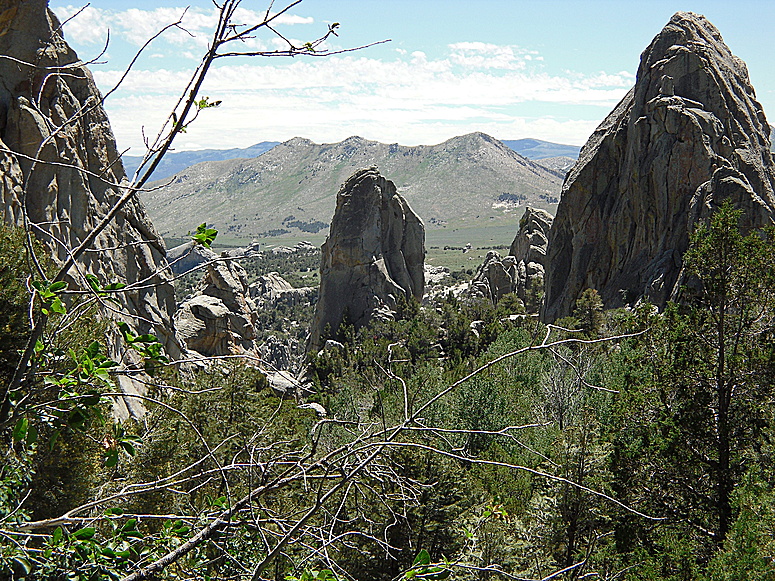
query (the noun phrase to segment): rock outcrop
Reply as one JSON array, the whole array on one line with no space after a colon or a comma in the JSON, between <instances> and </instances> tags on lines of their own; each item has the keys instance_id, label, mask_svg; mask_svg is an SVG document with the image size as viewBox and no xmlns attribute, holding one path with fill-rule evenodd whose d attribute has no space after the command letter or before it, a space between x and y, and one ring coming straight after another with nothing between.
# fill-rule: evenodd
<instances>
[{"instance_id":1,"label":"rock outcrop","mask_svg":"<svg viewBox=\"0 0 775 581\"><path fill-rule=\"evenodd\" d=\"M509 255L516 258L516 278L513 292L530 308L538 307L537 302L544 288L545 270L549 233L553 222L553 216L544 210L527 207L520 221L519 229L510 248Z\"/></svg>"},{"instance_id":2,"label":"rock outcrop","mask_svg":"<svg viewBox=\"0 0 775 581\"><path fill-rule=\"evenodd\" d=\"M187 348L203 356L217 356L239 354L246 354L259 357L255 342L257 317L255 305L249 295L246 271L235 261L209 262L205 275L191 298L183 302L175 315L175 322L180 336L185 342Z\"/></svg>"},{"instance_id":3,"label":"rock outcrop","mask_svg":"<svg viewBox=\"0 0 775 581\"><path fill-rule=\"evenodd\" d=\"M47 245L55 259L62 262L70 249L77 247L116 203L125 191L126 179L108 119L101 103L101 96L89 72L63 38L60 23L47 6L46 0L0 0L0 53L7 58L0 59L0 154L2 201L0 212L5 222L20 225L26 222L35 235ZM148 218L142 205L135 197L130 199L87 251L79 258L78 272L95 274L103 283L122 282L129 284L126 294L121 295L127 322L140 333L154 333L162 340L170 357L178 357L179 349L172 322L176 299L165 260L165 245ZM140 413L136 400L127 398L127 408L118 413ZM73 282L85 284L74 268L70 272ZM127 388L126 379L121 378L122 388Z\"/></svg>"},{"instance_id":4,"label":"rock outcrop","mask_svg":"<svg viewBox=\"0 0 775 581\"><path fill-rule=\"evenodd\" d=\"M293 306L303 304L312 304L316 301L318 293L318 287L294 287L276 272L273 272L259 276L255 282L250 285L249 290L250 297L256 299L258 307L275 308L279 306Z\"/></svg>"},{"instance_id":5,"label":"rock outcrop","mask_svg":"<svg viewBox=\"0 0 775 581\"><path fill-rule=\"evenodd\" d=\"M502 257L496 250L490 250L471 281L470 292L471 296L481 296L489 299L496 305L504 295L515 292L517 276L517 262L514 256Z\"/></svg>"},{"instance_id":6,"label":"rock outcrop","mask_svg":"<svg viewBox=\"0 0 775 581\"><path fill-rule=\"evenodd\" d=\"M390 317L400 295L421 299L424 291L424 244L425 232L423 223L398 193L394 184L380 175L375 167L355 172L338 191L336 208L329 235L322 248L320 276L320 293L310 337L309 350L320 350L321 335L328 326L335 333L346 313L349 321L357 328L364 327L374 315Z\"/></svg>"},{"instance_id":7,"label":"rock outcrop","mask_svg":"<svg viewBox=\"0 0 775 581\"><path fill-rule=\"evenodd\" d=\"M549 213L543 210L527 207L520 221L518 230L507 256L503 257L496 251L488 251L484 261L472 279L469 291L471 295L487 297L496 305L505 294L515 293L532 312L537 311L539 295L543 291L544 273L548 236L553 218Z\"/></svg>"},{"instance_id":8,"label":"rock outcrop","mask_svg":"<svg viewBox=\"0 0 775 581\"><path fill-rule=\"evenodd\" d=\"M294 360L293 353L299 350L296 339L283 340L274 335L270 335L266 339L260 346L259 351L264 366L273 371L288 371L298 362Z\"/></svg>"},{"instance_id":9,"label":"rock outcrop","mask_svg":"<svg viewBox=\"0 0 775 581\"><path fill-rule=\"evenodd\" d=\"M731 53L716 28L700 15L677 12L642 55L635 85L588 140L564 184L560 204L549 238L544 319L550 321L571 313L576 300L587 287L596 289L607 307L617 307L644 296L661 308L678 286L682 261L694 221L702 219L725 198L731 198L744 213L747 227L770 224L775 206L773 161L770 149L770 129L750 83L745 64Z\"/></svg>"},{"instance_id":10,"label":"rock outcrop","mask_svg":"<svg viewBox=\"0 0 775 581\"><path fill-rule=\"evenodd\" d=\"M210 249L200 244L190 241L167 251L167 260L172 271L176 275L184 274L206 263L218 258L218 255Z\"/></svg>"}]
</instances>

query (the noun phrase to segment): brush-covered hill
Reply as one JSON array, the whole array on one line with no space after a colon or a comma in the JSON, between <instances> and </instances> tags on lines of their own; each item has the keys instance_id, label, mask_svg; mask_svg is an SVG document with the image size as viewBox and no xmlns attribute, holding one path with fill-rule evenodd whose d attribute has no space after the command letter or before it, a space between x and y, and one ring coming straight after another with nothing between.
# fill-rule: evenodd
<instances>
[{"instance_id":1,"label":"brush-covered hill","mask_svg":"<svg viewBox=\"0 0 775 581\"><path fill-rule=\"evenodd\" d=\"M473 133L453 138L438 145L413 147L369 141L359 137L351 137L339 143L317 144L302 138L295 138L274 147L259 157L200 163L181 171L168 183L156 182L159 189L141 195L157 228L165 236L180 236L205 221L228 236L249 238L289 232L320 232L327 227L333 213L337 190L356 170L376 165L382 174L395 183L399 191L430 228L440 228L449 225L464 227L499 223L504 217L513 220L526 204L554 212L565 173L546 168L518 154L501 142L483 133Z\"/></svg>"},{"instance_id":2,"label":"brush-covered hill","mask_svg":"<svg viewBox=\"0 0 775 581\"><path fill-rule=\"evenodd\" d=\"M168 178L193 165L207 161L219 161L238 158L251 158L260 156L280 143L273 141L264 141L246 148L218 149L212 149L172 152L166 154L152 175L153 179L160 180ZM122 160L127 175L132 177L142 161L142 156L123 155Z\"/></svg>"}]
</instances>

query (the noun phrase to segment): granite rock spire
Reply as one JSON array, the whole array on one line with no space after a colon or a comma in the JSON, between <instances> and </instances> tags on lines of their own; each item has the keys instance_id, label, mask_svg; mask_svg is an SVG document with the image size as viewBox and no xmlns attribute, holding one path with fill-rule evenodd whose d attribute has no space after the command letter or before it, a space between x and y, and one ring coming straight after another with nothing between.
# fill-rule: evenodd
<instances>
[{"instance_id":1,"label":"granite rock spire","mask_svg":"<svg viewBox=\"0 0 775 581\"><path fill-rule=\"evenodd\" d=\"M589 139L565 181L558 210L549 237L545 302L542 313L547 322L571 313L577 298L587 288L596 289L607 307L616 307L644 297L660 307L677 292L683 259L695 221L706 218L723 199L730 198L744 213L744 226L755 227L771 223L775 204L775 174L770 146L770 130L761 106L757 101L744 63L730 52L717 29L703 16L679 11L642 54L635 85Z\"/></svg>"},{"instance_id":2,"label":"granite rock spire","mask_svg":"<svg viewBox=\"0 0 775 581\"><path fill-rule=\"evenodd\" d=\"M315 351L320 348L321 338L327 326L334 334L345 316L357 328L364 326L375 316L392 317L400 296L422 298L424 287L425 232L423 223L397 191L395 185L381 175L375 167L355 172L338 191L336 208L328 237L322 248L320 293L310 339L309 349Z\"/></svg>"}]
</instances>

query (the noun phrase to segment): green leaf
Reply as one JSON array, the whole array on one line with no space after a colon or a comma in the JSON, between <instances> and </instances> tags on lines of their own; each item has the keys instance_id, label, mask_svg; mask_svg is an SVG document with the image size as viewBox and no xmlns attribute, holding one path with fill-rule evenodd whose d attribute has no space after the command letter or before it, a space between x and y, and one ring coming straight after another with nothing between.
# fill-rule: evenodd
<instances>
[{"instance_id":1,"label":"green leaf","mask_svg":"<svg viewBox=\"0 0 775 581\"><path fill-rule=\"evenodd\" d=\"M112 468L116 466L118 462L118 454L117 450L109 450L105 452L104 465L108 468Z\"/></svg>"},{"instance_id":2,"label":"green leaf","mask_svg":"<svg viewBox=\"0 0 775 581\"><path fill-rule=\"evenodd\" d=\"M126 342L131 344L134 339L134 335L131 331L127 323L123 322L117 322L117 326L122 334Z\"/></svg>"},{"instance_id":3,"label":"green leaf","mask_svg":"<svg viewBox=\"0 0 775 581\"><path fill-rule=\"evenodd\" d=\"M179 536L185 535L189 533L190 531L190 527L186 525L180 524L182 525L176 526L170 530L174 535Z\"/></svg>"},{"instance_id":4,"label":"green leaf","mask_svg":"<svg viewBox=\"0 0 775 581\"><path fill-rule=\"evenodd\" d=\"M123 440L119 442L119 444L124 451L130 456L134 456L136 452L135 448L131 443L124 440Z\"/></svg>"},{"instance_id":5,"label":"green leaf","mask_svg":"<svg viewBox=\"0 0 775 581\"><path fill-rule=\"evenodd\" d=\"M55 297L50 305L52 311L61 314L66 314L66 308L59 297Z\"/></svg>"},{"instance_id":6,"label":"green leaf","mask_svg":"<svg viewBox=\"0 0 775 581\"><path fill-rule=\"evenodd\" d=\"M419 565L429 565L431 561L429 553L425 549L421 549L417 556L415 558L412 565L413 567Z\"/></svg>"},{"instance_id":7,"label":"green leaf","mask_svg":"<svg viewBox=\"0 0 775 581\"><path fill-rule=\"evenodd\" d=\"M27 446L32 446L37 442L38 436L38 431L34 425L29 425L25 439Z\"/></svg>"},{"instance_id":8,"label":"green leaf","mask_svg":"<svg viewBox=\"0 0 775 581\"><path fill-rule=\"evenodd\" d=\"M63 535L63 531L61 527L57 527L54 532L53 531L51 542L52 540L52 544L58 544L61 540Z\"/></svg>"},{"instance_id":9,"label":"green leaf","mask_svg":"<svg viewBox=\"0 0 775 581\"><path fill-rule=\"evenodd\" d=\"M102 349L102 345L97 341L93 341L87 348L85 351L86 355L92 359L95 359L101 353Z\"/></svg>"},{"instance_id":10,"label":"green leaf","mask_svg":"<svg viewBox=\"0 0 775 581\"><path fill-rule=\"evenodd\" d=\"M21 417L17 422L14 428L13 433L13 439L15 443L20 442L26 438L29 424L29 420L25 417Z\"/></svg>"},{"instance_id":11,"label":"green leaf","mask_svg":"<svg viewBox=\"0 0 775 581\"><path fill-rule=\"evenodd\" d=\"M64 289L68 286L68 283L64 281L59 281L52 283L48 288L49 291L53 293L57 292Z\"/></svg>"},{"instance_id":12,"label":"green leaf","mask_svg":"<svg viewBox=\"0 0 775 581\"><path fill-rule=\"evenodd\" d=\"M72 533L72 537L79 540L87 540L93 538L96 531L94 527L86 527Z\"/></svg>"},{"instance_id":13,"label":"green leaf","mask_svg":"<svg viewBox=\"0 0 775 581\"><path fill-rule=\"evenodd\" d=\"M100 293L101 290L98 279L95 275L91 274L86 274L85 277L87 281L90 286L95 292Z\"/></svg>"},{"instance_id":14,"label":"green leaf","mask_svg":"<svg viewBox=\"0 0 775 581\"><path fill-rule=\"evenodd\" d=\"M206 247L210 249L210 246L217 236L218 232L217 230L211 228L207 228L206 223L201 223L197 228L197 232L192 237L193 241Z\"/></svg>"}]
</instances>

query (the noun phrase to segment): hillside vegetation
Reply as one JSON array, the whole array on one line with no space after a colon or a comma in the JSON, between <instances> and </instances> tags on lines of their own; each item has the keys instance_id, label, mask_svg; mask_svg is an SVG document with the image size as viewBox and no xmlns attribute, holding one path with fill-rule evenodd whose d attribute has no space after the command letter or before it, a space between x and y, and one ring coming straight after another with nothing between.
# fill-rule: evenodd
<instances>
[{"instance_id":1,"label":"hillside vegetation","mask_svg":"<svg viewBox=\"0 0 775 581\"><path fill-rule=\"evenodd\" d=\"M275 147L257 158L201 163L178 173L171 183L142 196L158 230L166 237L183 236L191 225L206 221L228 238L257 238L275 235L324 232L332 218L337 190L356 170L376 165L385 176L395 183L401 193L430 229L472 228L513 223L525 205L553 210L556 206L564 173L548 169L520 155L493 138L480 132L451 139L439 145L410 147L369 141L355 136L336 144L316 144L306 139L296 138Z\"/></svg>"},{"instance_id":2,"label":"hillside vegetation","mask_svg":"<svg viewBox=\"0 0 775 581\"><path fill-rule=\"evenodd\" d=\"M461 301L450 295L425 307L404 301L394 321L376 321L356 334L346 323L335 334L336 346L311 355L309 371L315 390L308 400L324 411L275 398L261 374L233 360L189 376L160 366L154 381L175 389L153 392L165 405L152 407L142 423L125 423L119 432L90 408L75 408L67 416L42 422L33 416L5 443L1 513L18 524L59 515L66 507L136 486L138 494L99 506L113 511L109 520L70 521L41 548L4 544L0 567L22 579L26 568L44 576L78 570L78 579L116 579L178 547L218 512L234 505L233 524L164 568L157 578L232 578L253 570L268 557L261 535L283 538L301 515L311 511L281 554L262 566L264 579L309 579L332 567L326 579L407 579L422 571L457 579L500 578L543 579L563 569L567 579L685 580L770 579L774 571L770 555L775 516L772 510L772 380L775 369L775 342L771 333L775 286L772 233L741 236L736 225L740 215L727 206L694 235L686 266L703 283L659 315L645 303L635 310L606 311L594 290L583 294L573 316L548 327L521 315L521 303L506 295L497 306L485 300ZM83 324L60 338L75 352L88 345L91 327ZM240 500L258 485L283 482L250 509ZM20 264L11 260L19 239L3 244L3 264ZM159 527L152 514L180 514L179 520ZM36 401L45 401L58 383L42 383ZM25 297L9 294L3 312L12 312ZM376 453L362 471L350 472L367 451ZM142 485L176 477L176 487ZM47 376L59 379L68 368L54 365ZM36 500L19 509L22 497L31 493ZM315 509L322 495L332 510ZM23 323L5 318L11 330ZM308 550L325 546L325 556Z\"/></svg>"}]
</instances>

